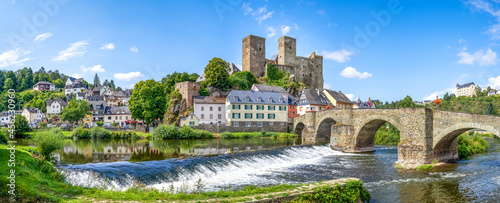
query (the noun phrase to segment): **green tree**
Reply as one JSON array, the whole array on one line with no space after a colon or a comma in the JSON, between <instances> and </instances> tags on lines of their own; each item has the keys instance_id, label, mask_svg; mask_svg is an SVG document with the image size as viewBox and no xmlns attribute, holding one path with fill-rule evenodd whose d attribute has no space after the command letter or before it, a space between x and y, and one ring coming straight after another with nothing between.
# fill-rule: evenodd
<instances>
[{"instance_id":1,"label":"green tree","mask_svg":"<svg viewBox=\"0 0 500 203\"><path fill-rule=\"evenodd\" d=\"M268 80L274 81L282 79L285 76L286 72L284 71L282 71L275 67L274 64L268 64L267 67L266 73Z\"/></svg>"},{"instance_id":2,"label":"green tree","mask_svg":"<svg viewBox=\"0 0 500 203\"><path fill-rule=\"evenodd\" d=\"M403 100L398 103L398 108L411 108L416 106L415 103L414 103L412 98L408 95L403 99Z\"/></svg>"},{"instance_id":3,"label":"green tree","mask_svg":"<svg viewBox=\"0 0 500 203\"><path fill-rule=\"evenodd\" d=\"M59 128L53 128L52 130L40 132L35 134L34 139L36 147L37 146L39 153L45 160L50 161L51 161L51 157L50 155L55 151L63 148L65 143L64 139L64 135L62 134L62 130Z\"/></svg>"},{"instance_id":4,"label":"green tree","mask_svg":"<svg viewBox=\"0 0 500 203\"><path fill-rule=\"evenodd\" d=\"M102 127L104 125L103 121L97 121L96 124L98 127Z\"/></svg>"},{"instance_id":5,"label":"green tree","mask_svg":"<svg viewBox=\"0 0 500 203\"><path fill-rule=\"evenodd\" d=\"M488 102L485 107L483 112L484 114L493 115L495 114L493 104L490 102Z\"/></svg>"},{"instance_id":6,"label":"green tree","mask_svg":"<svg viewBox=\"0 0 500 203\"><path fill-rule=\"evenodd\" d=\"M90 109L90 104L82 100L71 100L68 105L61 112L63 121L67 121L76 124L84 118L87 113Z\"/></svg>"},{"instance_id":7,"label":"green tree","mask_svg":"<svg viewBox=\"0 0 500 203\"><path fill-rule=\"evenodd\" d=\"M134 89L131 96L129 100L129 108L133 118L135 119L144 120L148 126L155 121L158 120L162 121L166 110L167 98L164 87L162 84L153 80L146 80L135 84Z\"/></svg>"},{"instance_id":8,"label":"green tree","mask_svg":"<svg viewBox=\"0 0 500 203\"><path fill-rule=\"evenodd\" d=\"M15 137L23 137L23 135L27 132L31 131L27 120L26 117L23 116L19 114L15 116L14 121L15 133Z\"/></svg>"},{"instance_id":9,"label":"green tree","mask_svg":"<svg viewBox=\"0 0 500 203\"><path fill-rule=\"evenodd\" d=\"M228 72L229 70L229 66L227 62L219 58L214 57L212 60L210 60L206 67L204 71L206 80L208 86L212 86L219 89L225 90L229 88L230 88L230 84L229 79L230 76Z\"/></svg>"},{"instance_id":10,"label":"green tree","mask_svg":"<svg viewBox=\"0 0 500 203\"><path fill-rule=\"evenodd\" d=\"M14 85L14 81L10 78L7 78L4 83L4 85L3 89L6 90L13 89Z\"/></svg>"},{"instance_id":11,"label":"green tree","mask_svg":"<svg viewBox=\"0 0 500 203\"><path fill-rule=\"evenodd\" d=\"M255 75L248 71L242 71L236 73L229 78L230 82L233 86L236 85L237 85L240 90L250 90L253 84L258 82L257 81Z\"/></svg>"}]
</instances>

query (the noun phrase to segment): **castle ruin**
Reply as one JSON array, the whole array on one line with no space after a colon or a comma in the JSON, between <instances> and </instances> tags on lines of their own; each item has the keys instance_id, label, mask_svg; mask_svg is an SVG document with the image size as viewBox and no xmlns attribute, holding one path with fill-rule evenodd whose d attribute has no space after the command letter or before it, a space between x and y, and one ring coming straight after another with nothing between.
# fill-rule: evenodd
<instances>
[{"instance_id":1,"label":"castle ruin","mask_svg":"<svg viewBox=\"0 0 500 203\"><path fill-rule=\"evenodd\" d=\"M266 75L267 64L274 64L276 67L289 73L298 81L304 83L308 89L323 89L323 57L315 54L315 51L308 57L300 57L296 56L296 39L286 36L284 36L278 39L278 54L269 59L265 59L265 38L249 35L242 40L242 70L252 72L257 77L261 77Z\"/></svg>"}]
</instances>

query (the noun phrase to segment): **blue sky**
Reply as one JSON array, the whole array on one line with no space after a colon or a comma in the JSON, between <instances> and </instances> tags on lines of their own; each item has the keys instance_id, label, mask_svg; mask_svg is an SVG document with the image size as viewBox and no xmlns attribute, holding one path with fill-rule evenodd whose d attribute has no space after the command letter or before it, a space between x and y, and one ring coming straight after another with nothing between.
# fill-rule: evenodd
<instances>
[{"instance_id":1,"label":"blue sky","mask_svg":"<svg viewBox=\"0 0 500 203\"><path fill-rule=\"evenodd\" d=\"M140 80L153 78L157 80L174 71L202 73L205 66L211 58L216 57L241 65L241 40L249 34L266 37L266 54L268 58L277 53L277 42L279 37L285 35L297 38L297 55L308 56L314 51L324 57L324 73L325 87L341 91L351 97L365 100L369 97L388 101L399 100L410 94L415 100L431 99L448 91L452 92L457 83L474 82L482 87L491 86L500 90L500 73L497 53L500 49L500 5L493 0L445 1L374 0L356 1L253 1L231 0L185 1L94 1L54 0L22 1L9 0L0 2L0 69L15 70L26 66L38 70L41 66L73 76L81 76L91 82L96 71L102 80L113 79L117 85L128 88Z\"/></svg>"}]
</instances>

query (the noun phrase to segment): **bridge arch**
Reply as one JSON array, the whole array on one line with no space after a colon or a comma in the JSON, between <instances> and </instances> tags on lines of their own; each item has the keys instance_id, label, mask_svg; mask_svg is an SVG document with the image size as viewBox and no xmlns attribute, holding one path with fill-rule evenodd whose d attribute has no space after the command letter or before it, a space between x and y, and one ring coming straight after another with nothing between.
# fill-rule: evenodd
<instances>
[{"instance_id":1,"label":"bridge arch","mask_svg":"<svg viewBox=\"0 0 500 203\"><path fill-rule=\"evenodd\" d=\"M334 118L328 117L324 117L319 123L316 128L316 139L319 140L330 140L331 134L331 128L333 124L334 126L337 122Z\"/></svg>"},{"instance_id":2,"label":"bridge arch","mask_svg":"<svg viewBox=\"0 0 500 203\"><path fill-rule=\"evenodd\" d=\"M300 122L296 124L294 130L297 135L299 136L297 137L302 137L302 133L305 127L304 123Z\"/></svg>"},{"instance_id":3,"label":"bridge arch","mask_svg":"<svg viewBox=\"0 0 500 203\"><path fill-rule=\"evenodd\" d=\"M438 150L449 147L454 140L461 134L465 132L470 130L475 129L485 130L497 136L500 136L500 127L498 126L491 126L486 124L480 123L472 123L469 122L465 123L458 123L442 130L435 135L433 143L433 149Z\"/></svg>"},{"instance_id":4,"label":"bridge arch","mask_svg":"<svg viewBox=\"0 0 500 203\"><path fill-rule=\"evenodd\" d=\"M395 126L398 130L402 129L399 122L389 117L380 117L376 118L370 118L361 122L358 126L354 138L354 148L358 151L368 152L371 151L375 151L374 146L374 140L376 132L386 123L389 123Z\"/></svg>"}]
</instances>

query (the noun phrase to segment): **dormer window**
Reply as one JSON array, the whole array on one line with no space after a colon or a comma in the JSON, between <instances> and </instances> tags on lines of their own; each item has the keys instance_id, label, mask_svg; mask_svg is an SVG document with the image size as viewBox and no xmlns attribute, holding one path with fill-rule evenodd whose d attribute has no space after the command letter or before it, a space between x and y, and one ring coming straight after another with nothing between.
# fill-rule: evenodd
<instances>
[{"instance_id":1,"label":"dormer window","mask_svg":"<svg viewBox=\"0 0 500 203\"><path fill-rule=\"evenodd\" d=\"M245 98L245 101L249 101L250 99L251 98L247 95Z\"/></svg>"},{"instance_id":2,"label":"dormer window","mask_svg":"<svg viewBox=\"0 0 500 203\"><path fill-rule=\"evenodd\" d=\"M238 100L238 97L236 96L234 96L234 100Z\"/></svg>"},{"instance_id":3,"label":"dormer window","mask_svg":"<svg viewBox=\"0 0 500 203\"><path fill-rule=\"evenodd\" d=\"M283 102L283 98L280 97L279 100L279 102Z\"/></svg>"},{"instance_id":4,"label":"dormer window","mask_svg":"<svg viewBox=\"0 0 500 203\"><path fill-rule=\"evenodd\" d=\"M272 99L269 95L268 100L270 102L272 102Z\"/></svg>"},{"instance_id":5,"label":"dormer window","mask_svg":"<svg viewBox=\"0 0 500 203\"><path fill-rule=\"evenodd\" d=\"M257 98L257 102L258 100L259 102L263 100L262 99L261 96L258 96Z\"/></svg>"}]
</instances>

